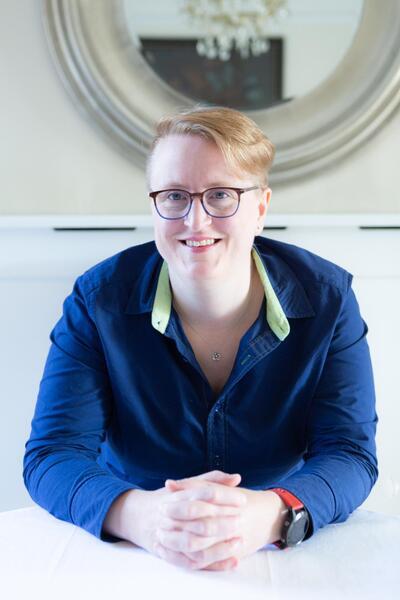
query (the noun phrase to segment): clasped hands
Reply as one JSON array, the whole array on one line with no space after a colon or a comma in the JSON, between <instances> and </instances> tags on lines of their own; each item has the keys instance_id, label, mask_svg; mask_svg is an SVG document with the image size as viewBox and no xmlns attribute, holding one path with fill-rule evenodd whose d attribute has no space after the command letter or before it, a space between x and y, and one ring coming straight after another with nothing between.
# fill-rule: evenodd
<instances>
[{"instance_id":1,"label":"clasped hands","mask_svg":"<svg viewBox=\"0 0 400 600\"><path fill-rule=\"evenodd\" d=\"M240 559L257 551L265 545L278 539L284 507L282 501L273 491L256 491L237 487L241 479L240 474L228 474L221 471L212 471L194 477L178 480L166 480L165 489L175 493L166 495L160 506L159 524L156 533L155 554L176 565L192 569L225 570L235 568Z\"/></svg>"}]
</instances>

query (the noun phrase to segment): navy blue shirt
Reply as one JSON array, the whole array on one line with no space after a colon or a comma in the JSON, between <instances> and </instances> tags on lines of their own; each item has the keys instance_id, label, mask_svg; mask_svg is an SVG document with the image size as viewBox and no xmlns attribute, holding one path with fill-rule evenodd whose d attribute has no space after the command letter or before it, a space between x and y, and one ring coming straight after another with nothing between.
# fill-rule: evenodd
<instances>
[{"instance_id":1,"label":"navy blue shirt","mask_svg":"<svg viewBox=\"0 0 400 600\"><path fill-rule=\"evenodd\" d=\"M165 479L189 477L215 469L241 474L241 486L250 489L285 488L302 500L312 519L306 538L328 523L344 521L367 497L378 476L375 440L377 419L372 368L366 335L368 330L351 285L352 275L342 268L300 247L256 236L252 252L266 295L257 319L242 337L232 372L217 398L203 373L171 303L168 267L152 242L128 248L92 267L76 279L72 292L64 301L62 316L50 333L51 344L40 386L30 437L25 446L23 477L32 499L58 518L78 525L106 542L119 540L102 531L103 522L113 501L124 491L137 488L153 490L164 486Z\"/></svg>"}]
</instances>

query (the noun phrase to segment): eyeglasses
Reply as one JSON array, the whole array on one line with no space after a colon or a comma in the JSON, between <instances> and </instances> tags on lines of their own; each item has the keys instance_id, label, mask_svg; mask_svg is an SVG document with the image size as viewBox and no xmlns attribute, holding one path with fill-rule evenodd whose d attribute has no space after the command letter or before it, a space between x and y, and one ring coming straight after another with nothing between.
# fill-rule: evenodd
<instances>
[{"instance_id":1,"label":"eyeglasses","mask_svg":"<svg viewBox=\"0 0 400 600\"><path fill-rule=\"evenodd\" d=\"M259 186L245 188L221 187L210 188L198 193L191 193L185 190L179 189L170 189L151 192L148 194L153 200L157 212L162 218L171 220L185 218L190 211L195 196L199 196L201 204L206 213L211 216L217 218L224 218L231 217L237 212L242 194L260 188Z\"/></svg>"}]
</instances>

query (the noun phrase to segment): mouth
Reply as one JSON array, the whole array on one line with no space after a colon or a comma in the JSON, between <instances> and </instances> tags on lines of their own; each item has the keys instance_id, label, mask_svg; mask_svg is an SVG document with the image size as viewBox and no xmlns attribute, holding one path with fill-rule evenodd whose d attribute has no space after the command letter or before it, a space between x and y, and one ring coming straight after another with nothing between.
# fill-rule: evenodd
<instances>
[{"instance_id":1,"label":"mouth","mask_svg":"<svg viewBox=\"0 0 400 600\"><path fill-rule=\"evenodd\" d=\"M188 247L202 247L214 245L221 241L221 238L206 238L208 239L198 240L179 240L180 243Z\"/></svg>"}]
</instances>

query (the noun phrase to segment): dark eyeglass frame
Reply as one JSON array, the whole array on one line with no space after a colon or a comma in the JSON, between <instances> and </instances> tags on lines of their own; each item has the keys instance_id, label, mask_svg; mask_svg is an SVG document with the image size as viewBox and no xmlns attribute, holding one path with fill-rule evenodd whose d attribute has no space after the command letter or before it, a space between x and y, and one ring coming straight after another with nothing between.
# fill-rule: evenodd
<instances>
[{"instance_id":1,"label":"dark eyeglass frame","mask_svg":"<svg viewBox=\"0 0 400 600\"><path fill-rule=\"evenodd\" d=\"M167 220L177 220L185 218L190 212L193 202L194 196L199 196L202 207L207 214L213 218L231 218L238 210L242 194L246 192L258 189L262 189L261 186L254 186L246 188L240 188L225 186L218 186L216 187L208 188L201 192L191 193L186 190L178 188L166 189L150 192L149 195L153 200L155 208L160 217ZM238 193L238 200L236 209L231 215L219 216L213 214L208 211L204 204L203 197L206 192L215 189L221 189L232 190ZM169 191L180 191L189 195L190 201L188 209L184 215L177 217L166 217L161 214L157 206L156 197L160 193Z\"/></svg>"}]
</instances>

